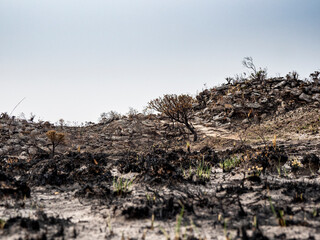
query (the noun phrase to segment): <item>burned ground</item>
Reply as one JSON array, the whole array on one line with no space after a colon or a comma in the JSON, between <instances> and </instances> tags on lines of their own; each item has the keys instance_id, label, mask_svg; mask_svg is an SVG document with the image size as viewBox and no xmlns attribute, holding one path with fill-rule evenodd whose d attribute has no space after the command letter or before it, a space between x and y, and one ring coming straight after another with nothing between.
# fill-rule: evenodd
<instances>
[{"instance_id":1,"label":"burned ground","mask_svg":"<svg viewBox=\"0 0 320 240\"><path fill-rule=\"evenodd\" d=\"M89 239L201 239L320 239L320 217L319 136L318 86L294 80L269 79L264 87L253 81L207 90L199 94L193 124L199 135L199 142L189 142L189 133L179 124L171 122L163 116L149 115L138 115L116 119L107 123L91 124L82 127L56 126L46 122L35 123L1 114L0 125L0 199L0 237L7 239ZM65 134L66 143L57 147L54 157L46 133L49 129ZM242 97L246 99L246 104L239 106Z\"/></svg>"}]
</instances>

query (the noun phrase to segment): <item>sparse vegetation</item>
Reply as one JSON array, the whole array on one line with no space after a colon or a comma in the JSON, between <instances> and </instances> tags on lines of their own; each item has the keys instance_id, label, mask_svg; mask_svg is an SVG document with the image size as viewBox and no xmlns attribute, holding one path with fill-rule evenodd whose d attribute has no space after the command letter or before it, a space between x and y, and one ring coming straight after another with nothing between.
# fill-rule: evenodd
<instances>
[{"instance_id":1,"label":"sparse vegetation","mask_svg":"<svg viewBox=\"0 0 320 240\"><path fill-rule=\"evenodd\" d=\"M200 160L194 168L190 165L189 168L185 169L182 168L183 176L185 179L189 179L194 175L195 175L197 180L204 181L206 181L210 179L212 167L208 164L207 164L202 160L201 162Z\"/></svg>"},{"instance_id":2,"label":"sparse vegetation","mask_svg":"<svg viewBox=\"0 0 320 240\"><path fill-rule=\"evenodd\" d=\"M130 189L132 184L134 180L135 179L125 179L121 177L118 177L113 179L113 191L116 195L121 196L122 196L130 192Z\"/></svg>"},{"instance_id":3,"label":"sparse vegetation","mask_svg":"<svg viewBox=\"0 0 320 240\"><path fill-rule=\"evenodd\" d=\"M284 210L283 209L279 209L278 212L276 211L274 206L273 205L271 198L270 196L269 198L269 202L271 210L276 219L278 220L278 224L282 227L286 227L286 222L284 214Z\"/></svg>"},{"instance_id":4,"label":"sparse vegetation","mask_svg":"<svg viewBox=\"0 0 320 240\"><path fill-rule=\"evenodd\" d=\"M231 156L231 157L226 159L220 163L219 164L220 168L224 169L222 170L228 172L235 168L235 167L239 166L239 165L241 162L241 158L240 158L236 156Z\"/></svg>"},{"instance_id":5,"label":"sparse vegetation","mask_svg":"<svg viewBox=\"0 0 320 240\"><path fill-rule=\"evenodd\" d=\"M291 71L293 72L289 72L286 76L287 80L298 80L299 76L300 75L296 72L298 71Z\"/></svg>"},{"instance_id":6,"label":"sparse vegetation","mask_svg":"<svg viewBox=\"0 0 320 240\"><path fill-rule=\"evenodd\" d=\"M139 113L139 111L131 107L130 107L128 112L127 115L130 120L134 119Z\"/></svg>"},{"instance_id":7,"label":"sparse vegetation","mask_svg":"<svg viewBox=\"0 0 320 240\"><path fill-rule=\"evenodd\" d=\"M208 165L203 162L205 161L200 161L200 162L197 167L196 170L196 175L199 179L203 179L205 180L210 179L211 171L211 167Z\"/></svg>"}]
</instances>

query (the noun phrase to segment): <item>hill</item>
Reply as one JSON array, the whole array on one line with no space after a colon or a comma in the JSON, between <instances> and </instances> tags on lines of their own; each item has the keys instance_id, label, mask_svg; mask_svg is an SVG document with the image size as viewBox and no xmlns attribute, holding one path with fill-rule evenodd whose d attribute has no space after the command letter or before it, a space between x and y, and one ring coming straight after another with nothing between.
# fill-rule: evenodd
<instances>
[{"instance_id":1,"label":"hill","mask_svg":"<svg viewBox=\"0 0 320 240\"><path fill-rule=\"evenodd\" d=\"M127 116L109 115L98 123L79 126L54 125L48 122L36 122L13 118L4 113L0 116L0 197L3 203L0 207L0 236L8 239L87 238L107 239L194 239L318 239L320 226L319 125L320 86L316 75L313 81L299 80L296 75L289 74L286 78L246 79L204 90L197 95L193 104L194 117L191 122L200 137L193 143L189 130L183 125L163 115L133 113Z\"/></svg>"}]
</instances>

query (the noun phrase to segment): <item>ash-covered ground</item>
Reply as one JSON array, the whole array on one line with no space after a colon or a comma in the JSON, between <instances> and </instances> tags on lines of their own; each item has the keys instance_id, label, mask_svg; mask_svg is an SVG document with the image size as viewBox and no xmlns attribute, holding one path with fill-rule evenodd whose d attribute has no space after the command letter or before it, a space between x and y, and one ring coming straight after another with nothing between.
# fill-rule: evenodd
<instances>
[{"instance_id":1,"label":"ash-covered ground","mask_svg":"<svg viewBox=\"0 0 320 240\"><path fill-rule=\"evenodd\" d=\"M320 239L320 179L319 175L320 159L319 127L320 123L319 112L320 88L316 82L307 82L295 79L274 78L261 81L253 80L220 86L199 93L193 106L195 114L191 121L199 136L199 140L193 143L191 133L182 125L164 116L151 114L133 114L112 119L105 119L99 123L76 127L17 119L3 113L0 118L0 238L5 239L240 239ZM64 141L52 151L52 143L47 135L48 131L64 134Z\"/></svg>"}]
</instances>

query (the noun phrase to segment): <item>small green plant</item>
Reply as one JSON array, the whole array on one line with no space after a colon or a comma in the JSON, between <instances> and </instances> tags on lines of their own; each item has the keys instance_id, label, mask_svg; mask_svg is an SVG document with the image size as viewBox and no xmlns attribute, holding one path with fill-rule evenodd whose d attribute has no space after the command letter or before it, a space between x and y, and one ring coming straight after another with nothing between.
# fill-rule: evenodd
<instances>
[{"instance_id":1,"label":"small green plant","mask_svg":"<svg viewBox=\"0 0 320 240\"><path fill-rule=\"evenodd\" d=\"M113 181L113 192L119 196L124 195L130 192L130 188L134 180L135 179L128 180L130 179L124 179L121 177L116 178L118 179L114 178Z\"/></svg>"},{"instance_id":2,"label":"small green plant","mask_svg":"<svg viewBox=\"0 0 320 240\"><path fill-rule=\"evenodd\" d=\"M254 215L252 224L255 229L257 228L258 224L256 215Z\"/></svg>"},{"instance_id":3,"label":"small green plant","mask_svg":"<svg viewBox=\"0 0 320 240\"><path fill-rule=\"evenodd\" d=\"M186 170L182 168L183 176L186 180L187 179L191 176L193 171L191 166L190 164L189 169Z\"/></svg>"},{"instance_id":4,"label":"small green plant","mask_svg":"<svg viewBox=\"0 0 320 240\"><path fill-rule=\"evenodd\" d=\"M314 207L312 215L313 217L317 217L319 215L318 210L319 209L315 208Z\"/></svg>"},{"instance_id":5,"label":"small green plant","mask_svg":"<svg viewBox=\"0 0 320 240\"><path fill-rule=\"evenodd\" d=\"M228 227L227 222L228 224L228 219L224 218L224 223L223 224L224 228L224 232L225 238L226 240L230 240L232 238L228 237L231 235L230 234L228 231Z\"/></svg>"},{"instance_id":6,"label":"small green plant","mask_svg":"<svg viewBox=\"0 0 320 240\"><path fill-rule=\"evenodd\" d=\"M282 227L286 227L286 221L284 215L284 210L279 210L279 214L278 221L280 226Z\"/></svg>"},{"instance_id":7,"label":"small green plant","mask_svg":"<svg viewBox=\"0 0 320 240\"><path fill-rule=\"evenodd\" d=\"M204 161L201 161L198 165L196 171L196 176L201 179L210 179L211 171L211 167L205 164Z\"/></svg>"},{"instance_id":8,"label":"small green plant","mask_svg":"<svg viewBox=\"0 0 320 240\"><path fill-rule=\"evenodd\" d=\"M146 196L148 203L152 204L155 203L156 199L156 195L155 194L151 195L150 196L147 192L146 195Z\"/></svg>"},{"instance_id":9,"label":"small green plant","mask_svg":"<svg viewBox=\"0 0 320 240\"><path fill-rule=\"evenodd\" d=\"M165 236L166 240L170 240L169 234L168 233L164 228L160 226L161 227L159 227L164 236Z\"/></svg>"},{"instance_id":10,"label":"small green plant","mask_svg":"<svg viewBox=\"0 0 320 240\"><path fill-rule=\"evenodd\" d=\"M180 238L180 231L182 219L184 212L184 207L183 205L179 215L177 215L176 225L175 232L175 240L179 240Z\"/></svg>"},{"instance_id":11,"label":"small green plant","mask_svg":"<svg viewBox=\"0 0 320 240\"><path fill-rule=\"evenodd\" d=\"M113 232L111 223L111 219L110 214L107 219L107 224L109 231L110 235L113 235Z\"/></svg>"},{"instance_id":12,"label":"small green plant","mask_svg":"<svg viewBox=\"0 0 320 240\"><path fill-rule=\"evenodd\" d=\"M0 229L3 229L6 223L6 221L2 219L0 219Z\"/></svg>"},{"instance_id":13,"label":"small green plant","mask_svg":"<svg viewBox=\"0 0 320 240\"><path fill-rule=\"evenodd\" d=\"M181 230L181 228L183 220L184 211L184 207L181 202L180 204L181 206L182 207L180 212L176 217L176 223L175 227L174 238L170 238L170 234L161 226L155 226L155 228L159 228L161 232L162 232L166 239L166 240L175 239L173 240L190 239L207 239L204 237L198 237L200 238L195 237L195 234L199 233L198 228L197 230L196 226L191 218L190 219L190 224L189 228L188 227L185 223L184 226L184 231ZM192 229L192 235L190 235L188 234L186 229Z\"/></svg>"},{"instance_id":14,"label":"small green plant","mask_svg":"<svg viewBox=\"0 0 320 240\"><path fill-rule=\"evenodd\" d=\"M227 172L232 170L233 168L237 167L241 163L241 159L239 157L235 156L229 158L224 160L223 162L219 163L219 166L224 170L222 171L227 171Z\"/></svg>"},{"instance_id":15,"label":"small green plant","mask_svg":"<svg viewBox=\"0 0 320 240\"><path fill-rule=\"evenodd\" d=\"M281 171L281 167L280 158L278 160L278 166L276 166L277 172L278 172L278 176L281 177L282 175Z\"/></svg>"},{"instance_id":16,"label":"small green plant","mask_svg":"<svg viewBox=\"0 0 320 240\"><path fill-rule=\"evenodd\" d=\"M270 195L269 197L269 201L270 207L272 212L276 219L277 217L278 221L278 224L282 227L286 227L286 221L284 215L284 211L280 209L278 212L278 215L272 203Z\"/></svg>"},{"instance_id":17,"label":"small green plant","mask_svg":"<svg viewBox=\"0 0 320 240\"><path fill-rule=\"evenodd\" d=\"M193 169L190 164L189 169L184 169L182 168L183 177L186 179L190 178L193 174L195 174L197 178L202 180L206 180L210 179L211 171L212 169L210 165L204 163L204 160L201 161L197 163L199 164Z\"/></svg>"},{"instance_id":18,"label":"small green plant","mask_svg":"<svg viewBox=\"0 0 320 240\"><path fill-rule=\"evenodd\" d=\"M66 143L65 142L65 134L63 133L56 132L55 130L51 130L47 132L46 135L50 141L52 146L52 156L53 158L55 154L55 150L58 145Z\"/></svg>"},{"instance_id":19,"label":"small green plant","mask_svg":"<svg viewBox=\"0 0 320 240\"><path fill-rule=\"evenodd\" d=\"M186 148L188 153L191 153L190 146L191 148L190 142L187 142L186 144Z\"/></svg>"}]
</instances>

